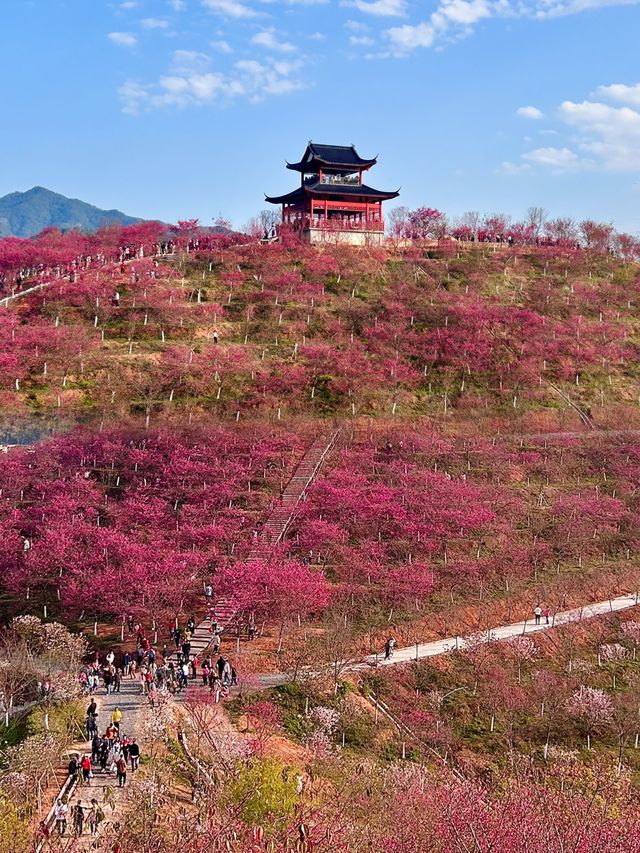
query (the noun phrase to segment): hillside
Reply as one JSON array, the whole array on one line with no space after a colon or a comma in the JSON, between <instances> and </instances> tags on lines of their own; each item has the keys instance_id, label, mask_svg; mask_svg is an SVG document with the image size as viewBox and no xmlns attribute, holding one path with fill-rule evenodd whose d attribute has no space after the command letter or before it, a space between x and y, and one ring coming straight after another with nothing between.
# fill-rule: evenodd
<instances>
[{"instance_id":1,"label":"hillside","mask_svg":"<svg viewBox=\"0 0 640 853\"><path fill-rule=\"evenodd\" d=\"M0 198L0 237L8 236L31 237L50 227L54 227L61 230L78 229L88 232L93 232L107 224L127 225L140 221L117 210L103 210L77 199L72 199L42 187L37 186L25 192L14 192Z\"/></svg>"},{"instance_id":2,"label":"hillside","mask_svg":"<svg viewBox=\"0 0 640 853\"><path fill-rule=\"evenodd\" d=\"M122 814L117 836L124 852L180 849L195 819L203 830L193 849L271 849L353 853L457 853L472 849L560 853L579 835L584 853L631 853L638 844L640 617L632 595L625 610L553 624L554 614L637 590L640 525L637 483L640 459L639 264L629 257L572 246L404 245L375 250L258 243L175 228L169 241L161 227L147 223L94 238L63 237L0 251L0 269L11 286L16 268L36 270L19 287L43 286L0 307L0 416L13 436L58 432L31 448L9 450L0 469L0 602L6 617L25 612L57 619L86 633L97 648L135 649L135 623L171 647L166 627L208 615L202 589L212 583L217 616L228 613L221 651L239 673L240 684L222 692L199 687L199 678L174 697L165 667L152 727L157 742L139 786L158 776L158 808L177 819L142 825L137 814ZM371 664L391 635L404 648L457 635L467 646L436 658L380 668ZM300 482L310 448L331 438L330 452L305 491L281 543L273 545L271 519L287 516L287 483ZM537 604L549 614L548 631L489 643L489 629L531 618ZM193 752L176 745L181 725Z\"/></svg>"}]
</instances>

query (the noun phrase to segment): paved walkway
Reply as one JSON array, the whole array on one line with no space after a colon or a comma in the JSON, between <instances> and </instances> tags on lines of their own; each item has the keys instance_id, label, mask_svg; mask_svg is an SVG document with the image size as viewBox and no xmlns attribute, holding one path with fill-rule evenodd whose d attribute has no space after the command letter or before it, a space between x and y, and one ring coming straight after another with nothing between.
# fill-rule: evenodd
<instances>
[{"instance_id":1,"label":"paved walkway","mask_svg":"<svg viewBox=\"0 0 640 853\"><path fill-rule=\"evenodd\" d=\"M614 612L622 611L638 605L638 594L628 594L613 599L591 604L554 614L548 626L542 616L542 624L536 625L533 617L529 620L498 627L485 631L481 641L487 642L500 640L547 631L559 626L577 622ZM412 646L396 649L389 660L385 660L382 654L369 656L363 666L375 664L387 666L440 655L464 648L468 645L468 638L456 636L428 643L417 643ZM474 642L481 638L474 638Z\"/></svg>"},{"instance_id":2,"label":"paved walkway","mask_svg":"<svg viewBox=\"0 0 640 853\"><path fill-rule=\"evenodd\" d=\"M122 682L120 693L105 694L102 688L94 697L98 705L98 731L103 734L110 721L112 711L117 707L122 711L123 717L120 727L122 733L137 740L141 746L141 755L145 754L144 737L144 721L149 712L148 699L141 694L139 681L126 678ZM108 826L118 819L120 808L126 789L117 788L116 775L93 767L93 775L88 785L79 782L69 800L70 808L80 800L87 810L93 797L100 803L106 818L101 824L98 836L92 837L86 822L84 835L75 843L74 851L100 849L101 835ZM69 752L91 753L90 741L78 745ZM129 764L127 775L127 785L134 775ZM71 820L66 835L71 838ZM86 703L89 704L90 698L86 696Z\"/></svg>"}]
</instances>

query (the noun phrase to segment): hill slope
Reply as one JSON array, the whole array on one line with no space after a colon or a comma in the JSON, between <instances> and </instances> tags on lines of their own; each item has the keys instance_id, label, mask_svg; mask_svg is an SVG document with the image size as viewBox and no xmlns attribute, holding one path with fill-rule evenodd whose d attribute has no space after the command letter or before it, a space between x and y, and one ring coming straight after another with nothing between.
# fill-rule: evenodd
<instances>
[{"instance_id":1,"label":"hill slope","mask_svg":"<svg viewBox=\"0 0 640 853\"><path fill-rule=\"evenodd\" d=\"M25 192L14 192L0 198L0 236L8 236L31 237L50 227L55 227L65 230L76 228L86 231L93 231L108 223L116 223L121 225L132 224L140 220L116 210L103 210L77 199L71 199L42 187L35 187Z\"/></svg>"}]
</instances>

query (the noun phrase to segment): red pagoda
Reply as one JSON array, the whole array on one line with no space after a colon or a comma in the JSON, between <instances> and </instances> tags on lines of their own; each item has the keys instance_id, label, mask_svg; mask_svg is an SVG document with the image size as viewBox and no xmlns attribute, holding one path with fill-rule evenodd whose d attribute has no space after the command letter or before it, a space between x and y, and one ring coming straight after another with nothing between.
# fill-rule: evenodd
<instances>
[{"instance_id":1,"label":"red pagoda","mask_svg":"<svg viewBox=\"0 0 640 853\"><path fill-rule=\"evenodd\" d=\"M326 145L309 142L301 160L295 163L287 163L287 168L300 173L301 181L300 187L285 195L265 198L268 202L282 205L282 221L284 226L301 232L303 237L312 242L347 242L354 245L381 244L384 233L382 201L398 197L399 191L386 192L375 189L363 183L363 174L376 164L378 158L362 159L353 146Z\"/></svg>"}]
</instances>

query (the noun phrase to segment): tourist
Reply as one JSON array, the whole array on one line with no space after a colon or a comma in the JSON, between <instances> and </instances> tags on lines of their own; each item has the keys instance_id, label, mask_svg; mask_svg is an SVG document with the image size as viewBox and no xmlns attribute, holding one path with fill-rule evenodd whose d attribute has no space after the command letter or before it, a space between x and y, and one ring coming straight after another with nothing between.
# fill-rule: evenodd
<instances>
[{"instance_id":1,"label":"tourist","mask_svg":"<svg viewBox=\"0 0 640 853\"><path fill-rule=\"evenodd\" d=\"M120 755L116 763L117 781L118 787L124 787L126 783L127 769L127 764L125 760L123 755Z\"/></svg>"},{"instance_id":2,"label":"tourist","mask_svg":"<svg viewBox=\"0 0 640 853\"><path fill-rule=\"evenodd\" d=\"M72 822L74 835L79 836L83 834L85 814L84 809L80 800L78 800L72 810Z\"/></svg>"},{"instance_id":3,"label":"tourist","mask_svg":"<svg viewBox=\"0 0 640 853\"><path fill-rule=\"evenodd\" d=\"M74 754L71 758L68 765L68 776L73 777L78 777L80 770L80 763L78 755Z\"/></svg>"},{"instance_id":4,"label":"tourist","mask_svg":"<svg viewBox=\"0 0 640 853\"><path fill-rule=\"evenodd\" d=\"M226 660L220 655L216 663L218 677L221 681L226 663Z\"/></svg>"},{"instance_id":5,"label":"tourist","mask_svg":"<svg viewBox=\"0 0 640 853\"><path fill-rule=\"evenodd\" d=\"M545 617L545 624L549 626L550 622L551 611L548 605L544 608L542 615Z\"/></svg>"},{"instance_id":6,"label":"tourist","mask_svg":"<svg viewBox=\"0 0 640 853\"><path fill-rule=\"evenodd\" d=\"M99 759L100 769L104 772L106 772L109 753L110 747L110 742L108 738L104 737L101 742L99 755Z\"/></svg>"},{"instance_id":7,"label":"tourist","mask_svg":"<svg viewBox=\"0 0 640 853\"><path fill-rule=\"evenodd\" d=\"M389 637L385 644L385 660L389 660L392 657L394 648L396 644L394 637Z\"/></svg>"},{"instance_id":8,"label":"tourist","mask_svg":"<svg viewBox=\"0 0 640 853\"><path fill-rule=\"evenodd\" d=\"M129 746L129 755L131 763L131 767L132 771L136 771L138 768L140 757L140 749L135 738L134 738Z\"/></svg>"},{"instance_id":9,"label":"tourist","mask_svg":"<svg viewBox=\"0 0 640 853\"><path fill-rule=\"evenodd\" d=\"M221 638L220 634L216 632L213 636L212 640L213 652L214 654L218 654L221 643Z\"/></svg>"},{"instance_id":10,"label":"tourist","mask_svg":"<svg viewBox=\"0 0 640 853\"><path fill-rule=\"evenodd\" d=\"M106 661L109 666L113 665L115 658L114 652L113 651L109 651L106 656Z\"/></svg>"},{"instance_id":11,"label":"tourist","mask_svg":"<svg viewBox=\"0 0 640 853\"><path fill-rule=\"evenodd\" d=\"M82 780L84 784L89 784L92 772L92 761L88 754L85 754L82 759L80 764L82 772ZM100 749L96 755L96 759L100 754Z\"/></svg>"},{"instance_id":12,"label":"tourist","mask_svg":"<svg viewBox=\"0 0 640 853\"><path fill-rule=\"evenodd\" d=\"M111 714L111 723L115 728L119 735L120 728L120 724L122 720L122 712L117 705Z\"/></svg>"},{"instance_id":13,"label":"tourist","mask_svg":"<svg viewBox=\"0 0 640 853\"><path fill-rule=\"evenodd\" d=\"M178 669L178 689L179 691L188 686L189 665L184 659L180 665Z\"/></svg>"},{"instance_id":14,"label":"tourist","mask_svg":"<svg viewBox=\"0 0 640 853\"><path fill-rule=\"evenodd\" d=\"M104 820L104 813L94 797L91 801L90 809L88 819L91 836L95 836L97 834L99 825L102 820Z\"/></svg>"},{"instance_id":15,"label":"tourist","mask_svg":"<svg viewBox=\"0 0 640 853\"><path fill-rule=\"evenodd\" d=\"M123 673L125 677L129 675L132 659L130 653L126 652L123 659Z\"/></svg>"},{"instance_id":16,"label":"tourist","mask_svg":"<svg viewBox=\"0 0 640 853\"><path fill-rule=\"evenodd\" d=\"M105 667L103 674L103 682L107 695L110 695L113 681L113 679L110 667Z\"/></svg>"},{"instance_id":17,"label":"tourist","mask_svg":"<svg viewBox=\"0 0 640 853\"><path fill-rule=\"evenodd\" d=\"M534 611L535 623L536 625L540 625L541 622L542 610L541 606L539 604L535 607Z\"/></svg>"},{"instance_id":18,"label":"tourist","mask_svg":"<svg viewBox=\"0 0 640 853\"><path fill-rule=\"evenodd\" d=\"M114 675L114 692L120 693L121 688L122 674L122 670L119 668L117 668Z\"/></svg>"},{"instance_id":19,"label":"tourist","mask_svg":"<svg viewBox=\"0 0 640 853\"><path fill-rule=\"evenodd\" d=\"M54 809L54 816L57 829L60 836L64 835L66 831L68 814L68 807L66 803L63 799L58 799Z\"/></svg>"},{"instance_id":20,"label":"tourist","mask_svg":"<svg viewBox=\"0 0 640 853\"><path fill-rule=\"evenodd\" d=\"M102 740L97 731L96 731L93 737L92 742L92 748L91 759L93 763L98 763L98 759L99 757Z\"/></svg>"}]
</instances>

